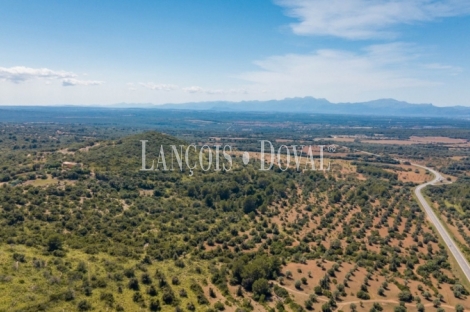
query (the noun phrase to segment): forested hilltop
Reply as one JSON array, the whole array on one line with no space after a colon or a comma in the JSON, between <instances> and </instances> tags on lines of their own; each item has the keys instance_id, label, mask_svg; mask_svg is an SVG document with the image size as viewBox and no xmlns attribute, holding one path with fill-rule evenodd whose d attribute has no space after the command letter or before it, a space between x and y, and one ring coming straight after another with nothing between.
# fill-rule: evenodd
<instances>
[{"instance_id":1,"label":"forested hilltop","mask_svg":"<svg viewBox=\"0 0 470 312\"><path fill-rule=\"evenodd\" d=\"M169 154L169 145L187 145L193 143L154 131L135 134L138 130L116 128L113 132L96 126L66 125L59 131L56 126L38 125L0 125L0 138L0 311L287 311L322 310L420 311L438 309L470 308L466 281L461 280L447 252L411 194L416 181L403 179L404 173L428 179L426 171L414 172L407 166L349 155L334 160L331 171L298 171L293 167L283 171L276 167L269 171L260 171L255 159L244 165L239 150L232 151L233 169L225 172L195 170L192 176L185 170L141 172L141 140L148 140L147 153L158 157L161 144Z\"/></svg>"}]
</instances>

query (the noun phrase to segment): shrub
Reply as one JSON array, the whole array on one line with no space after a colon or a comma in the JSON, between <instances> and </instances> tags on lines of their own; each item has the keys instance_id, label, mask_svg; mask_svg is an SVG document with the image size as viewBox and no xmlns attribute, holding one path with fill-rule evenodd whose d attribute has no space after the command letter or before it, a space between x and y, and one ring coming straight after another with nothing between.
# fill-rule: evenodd
<instances>
[{"instance_id":1,"label":"shrub","mask_svg":"<svg viewBox=\"0 0 470 312\"><path fill-rule=\"evenodd\" d=\"M180 268L184 268L185 266L185 264L183 260L179 259L175 260L175 266L179 267Z\"/></svg>"},{"instance_id":2,"label":"shrub","mask_svg":"<svg viewBox=\"0 0 470 312\"><path fill-rule=\"evenodd\" d=\"M23 254L18 253L14 253L13 256L13 258L14 260L22 263L26 262L25 257L25 255Z\"/></svg>"},{"instance_id":3,"label":"shrub","mask_svg":"<svg viewBox=\"0 0 470 312\"><path fill-rule=\"evenodd\" d=\"M143 275L142 273L141 279L142 283L148 285L152 284L152 280L149 274L148 273L144 273Z\"/></svg>"},{"instance_id":4,"label":"shrub","mask_svg":"<svg viewBox=\"0 0 470 312\"><path fill-rule=\"evenodd\" d=\"M288 270L288 272L287 270L285 274L286 278L290 279L291 277L292 279L292 272Z\"/></svg>"},{"instance_id":5,"label":"shrub","mask_svg":"<svg viewBox=\"0 0 470 312\"><path fill-rule=\"evenodd\" d=\"M309 299L308 298L305 302L305 304L304 304L306 309L310 309L308 310L312 309L313 305L313 302Z\"/></svg>"},{"instance_id":6,"label":"shrub","mask_svg":"<svg viewBox=\"0 0 470 312\"><path fill-rule=\"evenodd\" d=\"M220 302L216 302L214 305L214 309L218 311L222 311L226 309L225 308L224 304Z\"/></svg>"},{"instance_id":7,"label":"shrub","mask_svg":"<svg viewBox=\"0 0 470 312\"><path fill-rule=\"evenodd\" d=\"M323 304L321 308L322 310L322 312L332 312L332 309L330 303L326 302L328 303Z\"/></svg>"},{"instance_id":8,"label":"shrub","mask_svg":"<svg viewBox=\"0 0 470 312\"><path fill-rule=\"evenodd\" d=\"M216 295L213 289L211 288L209 288L209 293L210 297L215 298L216 298Z\"/></svg>"},{"instance_id":9,"label":"shrub","mask_svg":"<svg viewBox=\"0 0 470 312\"><path fill-rule=\"evenodd\" d=\"M458 284L455 284L453 287L453 291L454 295L456 298L460 298L464 293L465 295L465 291L462 285Z\"/></svg>"},{"instance_id":10,"label":"shrub","mask_svg":"<svg viewBox=\"0 0 470 312\"><path fill-rule=\"evenodd\" d=\"M403 291L398 294L398 297L401 302L402 301L406 302L410 302L414 299L413 298L412 294L408 291Z\"/></svg>"},{"instance_id":11,"label":"shrub","mask_svg":"<svg viewBox=\"0 0 470 312\"><path fill-rule=\"evenodd\" d=\"M263 278L257 280L253 283L252 290L254 295L257 296L265 295L265 296L269 295L269 284L267 280Z\"/></svg>"},{"instance_id":12,"label":"shrub","mask_svg":"<svg viewBox=\"0 0 470 312\"><path fill-rule=\"evenodd\" d=\"M114 297L112 293L101 293L100 296L100 300L105 302L107 306L113 306L114 302Z\"/></svg>"},{"instance_id":13,"label":"shrub","mask_svg":"<svg viewBox=\"0 0 470 312\"><path fill-rule=\"evenodd\" d=\"M152 299L150 302L150 303L149 307L150 311L160 311L161 309L160 301L157 299Z\"/></svg>"},{"instance_id":14,"label":"shrub","mask_svg":"<svg viewBox=\"0 0 470 312\"><path fill-rule=\"evenodd\" d=\"M394 307L394 312L405 312L407 311L406 307L399 305L401 306L398 306Z\"/></svg>"},{"instance_id":15,"label":"shrub","mask_svg":"<svg viewBox=\"0 0 470 312\"><path fill-rule=\"evenodd\" d=\"M196 309L193 303L189 302L186 307L189 311L195 311Z\"/></svg>"},{"instance_id":16,"label":"shrub","mask_svg":"<svg viewBox=\"0 0 470 312\"><path fill-rule=\"evenodd\" d=\"M139 283L137 279L135 278L131 278L128 283L128 288L134 290L134 291L138 291L139 289Z\"/></svg>"},{"instance_id":17,"label":"shrub","mask_svg":"<svg viewBox=\"0 0 470 312\"><path fill-rule=\"evenodd\" d=\"M423 296L426 300L430 300L431 296L431 295L428 291L424 291L422 295L423 295Z\"/></svg>"},{"instance_id":18,"label":"shrub","mask_svg":"<svg viewBox=\"0 0 470 312\"><path fill-rule=\"evenodd\" d=\"M88 311L92 309L92 307L90 303L86 300L83 300L79 302L77 306L79 312L80 311Z\"/></svg>"},{"instance_id":19,"label":"shrub","mask_svg":"<svg viewBox=\"0 0 470 312\"><path fill-rule=\"evenodd\" d=\"M384 296L384 289L381 287L379 287L378 290L378 295L380 296Z\"/></svg>"},{"instance_id":20,"label":"shrub","mask_svg":"<svg viewBox=\"0 0 470 312\"><path fill-rule=\"evenodd\" d=\"M425 308L423 304L419 303L417 305L417 311L420 312L424 312L425 310ZM464 311L459 311L462 312Z\"/></svg>"},{"instance_id":21,"label":"shrub","mask_svg":"<svg viewBox=\"0 0 470 312\"><path fill-rule=\"evenodd\" d=\"M370 299L370 295L368 293L361 290L359 291L358 291L356 295L357 297L358 298L364 300L368 300Z\"/></svg>"},{"instance_id":22,"label":"shrub","mask_svg":"<svg viewBox=\"0 0 470 312\"><path fill-rule=\"evenodd\" d=\"M289 295L287 291L287 290L282 287L280 287L276 285L274 285L274 293L278 296L282 298L287 298Z\"/></svg>"},{"instance_id":23,"label":"shrub","mask_svg":"<svg viewBox=\"0 0 470 312\"><path fill-rule=\"evenodd\" d=\"M48 251L52 252L58 250L62 249L62 240L59 235L54 235L50 237L47 242Z\"/></svg>"},{"instance_id":24,"label":"shrub","mask_svg":"<svg viewBox=\"0 0 470 312\"><path fill-rule=\"evenodd\" d=\"M135 292L133 295L133 301L137 303L143 302L144 300L140 292Z\"/></svg>"},{"instance_id":25,"label":"shrub","mask_svg":"<svg viewBox=\"0 0 470 312\"><path fill-rule=\"evenodd\" d=\"M163 302L168 305L173 303L175 300L175 298L173 292L169 289L165 289L165 290L162 297Z\"/></svg>"},{"instance_id":26,"label":"shrub","mask_svg":"<svg viewBox=\"0 0 470 312\"><path fill-rule=\"evenodd\" d=\"M64 294L64 300L67 301L71 301L75 299L75 293L71 290L67 290Z\"/></svg>"}]
</instances>

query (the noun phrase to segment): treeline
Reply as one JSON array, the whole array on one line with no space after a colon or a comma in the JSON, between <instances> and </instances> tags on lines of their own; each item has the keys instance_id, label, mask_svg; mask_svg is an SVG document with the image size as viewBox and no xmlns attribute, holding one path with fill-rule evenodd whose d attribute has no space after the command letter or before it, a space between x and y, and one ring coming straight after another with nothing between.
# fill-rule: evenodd
<instances>
[{"instance_id":1,"label":"treeline","mask_svg":"<svg viewBox=\"0 0 470 312\"><path fill-rule=\"evenodd\" d=\"M387 171L386 170L376 166L366 163L352 163L357 166L357 172L363 174L377 178L383 178L391 180L397 180L398 178L398 174Z\"/></svg>"}]
</instances>

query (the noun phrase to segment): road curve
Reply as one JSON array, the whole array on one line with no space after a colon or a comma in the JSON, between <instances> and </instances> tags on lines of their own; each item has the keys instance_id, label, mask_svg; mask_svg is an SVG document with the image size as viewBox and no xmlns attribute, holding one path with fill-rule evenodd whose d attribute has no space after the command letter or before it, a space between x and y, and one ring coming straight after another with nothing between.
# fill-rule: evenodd
<instances>
[{"instance_id":1,"label":"road curve","mask_svg":"<svg viewBox=\"0 0 470 312\"><path fill-rule=\"evenodd\" d=\"M411 165L427 170L433 174L435 178L432 181L421 184L415 188L415 193L416 197L424 208L428 216L429 220L433 223L443 240L461 268L466 278L470 283L470 266L466 259L457 246L450 235L446 230L439 219L422 194L421 190L430 185L434 185L439 182L444 180L440 173L428 167L417 164L412 163ZM366 154L375 156L380 157L380 155L374 154L369 152L359 151ZM394 159L400 162L403 161L399 159Z\"/></svg>"},{"instance_id":2,"label":"road curve","mask_svg":"<svg viewBox=\"0 0 470 312\"><path fill-rule=\"evenodd\" d=\"M429 185L433 185L444 180L440 173L430 168L421 165L415 164L411 165L427 170L432 173L436 177L431 181L417 186L415 190L415 194L421 204L424 208L431 222L432 222L442 238L461 268L468 281L470 281L470 266L464 256L456 245L449 233L446 230L437 216L424 197L421 192L422 189Z\"/></svg>"}]
</instances>

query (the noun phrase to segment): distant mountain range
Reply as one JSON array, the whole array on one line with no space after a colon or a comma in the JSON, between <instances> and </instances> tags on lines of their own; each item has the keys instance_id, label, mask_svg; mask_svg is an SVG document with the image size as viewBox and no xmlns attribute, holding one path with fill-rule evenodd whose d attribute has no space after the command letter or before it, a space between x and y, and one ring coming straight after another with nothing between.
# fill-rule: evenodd
<instances>
[{"instance_id":1,"label":"distant mountain range","mask_svg":"<svg viewBox=\"0 0 470 312\"><path fill-rule=\"evenodd\" d=\"M125 109L131 108L140 109L192 110L203 111L226 112L257 112L274 113L278 112L291 113L361 115L382 116L423 117L435 117L470 118L470 106L450 106L442 107L431 104L414 104L393 99L380 99L366 102L346 103L333 103L325 99L319 99L312 97L297 97L279 100L231 102L227 101L192 102L177 104L167 104L159 105L151 103L118 103L110 105L70 105L64 104L59 107L80 108L78 107L102 109L106 108ZM21 110L30 109L37 109L42 106L0 106L0 110L11 109ZM44 106L51 108L56 108L59 106Z\"/></svg>"},{"instance_id":2,"label":"distant mountain range","mask_svg":"<svg viewBox=\"0 0 470 312\"><path fill-rule=\"evenodd\" d=\"M470 107L461 106L439 107L432 104L413 104L392 99L381 99L367 102L349 103L332 103L325 99L319 99L311 97L304 97L302 98L288 98L281 100L232 102L222 101L156 105L150 104L133 104L123 103L112 105L116 107L132 107L168 109L203 110L245 112L275 112L298 113L339 114L369 115L382 116L412 116L435 117L453 117L470 118Z\"/></svg>"}]
</instances>

